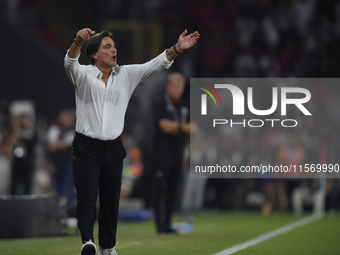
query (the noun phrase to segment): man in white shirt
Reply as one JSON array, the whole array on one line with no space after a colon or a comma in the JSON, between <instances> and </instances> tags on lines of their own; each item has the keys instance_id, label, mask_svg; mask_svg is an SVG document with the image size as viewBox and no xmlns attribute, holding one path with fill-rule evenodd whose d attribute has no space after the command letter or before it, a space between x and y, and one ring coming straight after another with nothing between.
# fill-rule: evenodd
<instances>
[{"instance_id":1,"label":"man in white shirt","mask_svg":"<svg viewBox=\"0 0 340 255\"><path fill-rule=\"evenodd\" d=\"M96 255L96 247L93 242L93 228L96 218L96 202L99 189L100 208L98 217L99 229L99 255L112 255L116 254L115 248L119 198L120 194L122 166L126 153L120 138L124 125L124 118L130 97L138 84L148 77L170 67L173 61L181 52L194 46L199 38L198 31L186 36L186 30L180 35L176 44L153 59L143 64L121 66L117 65L117 50L111 33L106 31L97 34L88 27L78 32L74 41L67 53L64 62L66 72L75 89L76 101L76 132L73 144L73 171L77 195L77 217L83 243L81 255ZM92 65L80 65L78 61L81 47L88 40L85 52Z\"/></svg>"}]
</instances>

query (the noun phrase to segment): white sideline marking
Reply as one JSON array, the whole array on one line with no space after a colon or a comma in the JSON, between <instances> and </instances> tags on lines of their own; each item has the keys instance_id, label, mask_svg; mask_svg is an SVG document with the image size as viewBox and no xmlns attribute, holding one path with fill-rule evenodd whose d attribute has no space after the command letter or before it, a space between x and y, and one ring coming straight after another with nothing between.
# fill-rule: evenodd
<instances>
[{"instance_id":1,"label":"white sideline marking","mask_svg":"<svg viewBox=\"0 0 340 255\"><path fill-rule=\"evenodd\" d=\"M323 214L319 213L321 214L315 214L311 215L287 225L259 236L249 241L239 244L227 249L212 255L227 255L232 254L246 248L257 244L264 241L281 234L284 233L291 231L293 229L307 224L322 218Z\"/></svg>"}]
</instances>

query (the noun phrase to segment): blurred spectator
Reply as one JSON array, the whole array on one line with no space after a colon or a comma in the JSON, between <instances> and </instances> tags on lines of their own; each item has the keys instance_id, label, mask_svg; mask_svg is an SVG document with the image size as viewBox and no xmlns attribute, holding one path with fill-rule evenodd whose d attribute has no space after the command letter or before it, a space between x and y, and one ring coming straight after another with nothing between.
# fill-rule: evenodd
<instances>
[{"instance_id":1,"label":"blurred spectator","mask_svg":"<svg viewBox=\"0 0 340 255\"><path fill-rule=\"evenodd\" d=\"M75 130L74 131L75 123L75 115L74 111L70 110L64 110L59 113L57 123L52 125L49 129L47 135L47 146L53 160L55 168L55 179L56 193L61 196L67 196L71 205L76 205L76 194L72 170L72 157L71 153L72 147L72 143Z\"/></svg>"},{"instance_id":2,"label":"blurred spectator","mask_svg":"<svg viewBox=\"0 0 340 255\"><path fill-rule=\"evenodd\" d=\"M142 157L142 153L141 149L136 146L136 143L131 135L124 133L122 136L122 142L127 153L127 157L125 158L123 162L122 181L120 199L132 198L140 198L141 196L140 192L143 191L141 180L141 175L143 174L144 168L142 161L141 162Z\"/></svg>"},{"instance_id":3,"label":"blurred spectator","mask_svg":"<svg viewBox=\"0 0 340 255\"><path fill-rule=\"evenodd\" d=\"M9 148L10 152L10 157L12 161L12 178L11 195L27 195L31 193L32 178L34 169L34 154L35 144L37 140L37 136L35 128L35 125L30 118L26 115L22 115L17 117L13 117L12 122L12 130L10 136Z\"/></svg>"},{"instance_id":4,"label":"blurred spectator","mask_svg":"<svg viewBox=\"0 0 340 255\"><path fill-rule=\"evenodd\" d=\"M185 83L184 77L178 73L173 73L168 76L168 81L166 87L166 92L160 99L155 108L155 121L156 129L154 137L153 152L153 160L155 177L154 190L155 197L154 202L155 218L158 234L167 233L171 234L176 232L171 226L171 221L182 168L183 157L185 142L190 132L190 128L189 109L187 103L180 99L183 94Z\"/></svg>"},{"instance_id":5,"label":"blurred spectator","mask_svg":"<svg viewBox=\"0 0 340 255\"><path fill-rule=\"evenodd\" d=\"M322 190L318 187L319 181L319 179L306 179L304 180L303 180L300 186L294 189L294 190L291 197L293 209L295 214L299 215L303 213L304 208L312 207L314 212L323 212L324 208L324 200L325 202L324 194L322 194Z\"/></svg>"}]
</instances>

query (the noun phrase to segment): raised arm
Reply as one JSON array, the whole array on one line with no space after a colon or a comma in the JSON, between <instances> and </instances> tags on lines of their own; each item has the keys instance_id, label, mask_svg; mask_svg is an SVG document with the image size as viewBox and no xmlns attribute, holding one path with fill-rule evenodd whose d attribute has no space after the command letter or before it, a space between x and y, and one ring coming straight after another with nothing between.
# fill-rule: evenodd
<instances>
[{"instance_id":1,"label":"raised arm","mask_svg":"<svg viewBox=\"0 0 340 255\"><path fill-rule=\"evenodd\" d=\"M167 51L166 56L169 61L173 61L179 54L195 45L197 41L199 38L199 34L197 31L191 34L186 36L187 32L187 30L183 30L185 31L179 36L178 41L176 44Z\"/></svg>"},{"instance_id":2,"label":"raised arm","mask_svg":"<svg viewBox=\"0 0 340 255\"><path fill-rule=\"evenodd\" d=\"M95 33L95 31L94 31L89 28L85 28L77 32L76 37L74 42L71 46L68 52L68 57L73 58L77 58L80 53L81 48L84 43L85 42L91 38Z\"/></svg>"}]
</instances>

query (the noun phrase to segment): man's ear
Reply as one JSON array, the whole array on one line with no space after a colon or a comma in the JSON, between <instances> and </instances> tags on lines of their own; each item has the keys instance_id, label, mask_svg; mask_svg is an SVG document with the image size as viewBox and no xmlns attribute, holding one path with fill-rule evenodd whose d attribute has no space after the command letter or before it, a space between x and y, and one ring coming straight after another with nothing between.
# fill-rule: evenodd
<instances>
[{"instance_id":1,"label":"man's ear","mask_svg":"<svg viewBox=\"0 0 340 255\"><path fill-rule=\"evenodd\" d=\"M93 59L97 60L97 53L96 53L92 55Z\"/></svg>"}]
</instances>

